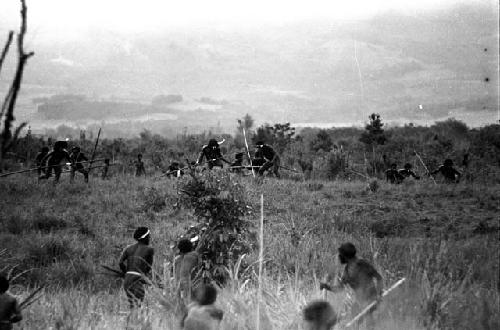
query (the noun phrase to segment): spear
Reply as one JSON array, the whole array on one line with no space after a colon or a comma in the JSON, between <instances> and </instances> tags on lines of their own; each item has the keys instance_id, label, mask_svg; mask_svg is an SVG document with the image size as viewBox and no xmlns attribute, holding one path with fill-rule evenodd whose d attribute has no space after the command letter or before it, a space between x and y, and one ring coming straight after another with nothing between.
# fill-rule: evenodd
<instances>
[{"instance_id":1,"label":"spear","mask_svg":"<svg viewBox=\"0 0 500 330\"><path fill-rule=\"evenodd\" d=\"M247 141L245 128L241 121L242 120L238 120L238 122L242 128L242 130L244 138L247 154L249 158L250 163L252 163L252 159L250 153L248 143ZM255 179L256 175L255 177L255 172L252 166L252 174Z\"/></svg>"},{"instance_id":2,"label":"spear","mask_svg":"<svg viewBox=\"0 0 500 330\"><path fill-rule=\"evenodd\" d=\"M414 152L417 157L423 166L426 171L430 174L430 172L423 161L419 155L416 151L415 149ZM437 185L437 184L433 176L431 174L431 177L435 185Z\"/></svg>"},{"instance_id":3,"label":"spear","mask_svg":"<svg viewBox=\"0 0 500 330\"><path fill-rule=\"evenodd\" d=\"M91 160L88 167L88 171L90 174L91 167L94 160L96 151L98 144L101 132L101 128L99 128L98 134L96 140L96 141L92 155Z\"/></svg>"},{"instance_id":4,"label":"spear","mask_svg":"<svg viewBox=\"0 0 500 330\"><path fill-rule=\"evenodd\" d=\"M42 286L36 289L27 297L19 304L19 308L22 310L28 307L36 301L40 299L41 296L39 294L44 287L45 286Z\"/></svg>"},{"instance_id":5,"label":"spear","mask_svg":"<svg viewBox=\"0 0 500 330\"><path fill-rule=\"evenodd\" d=\"M378 302L374 301L367 306L356 316L349 322L346 324L345 328L347 328L353 325L354 324L370 311ZM383 292L382 297L384 297L388 295L388 294L399 286L404 282L406 278L402 278L391 286L391 287Z\"/></svg>"},{"instance_id":6,"label":"spear","mask_svg":"<svg viewBox=\"0 0 500 330\"><path fill-rule=\"evenodd\" d=\"M42 167L38 167L22 170L0 174L0 177L5 177L10 175L24 173L38 170L39 169L46 169L52 166L44 166ZM75 164L79 164L88 163L92 161L82 161L80 162L72 163L68 163L68 165ZM95 159L94 162L101 161L105 160L103 159L105 158L101 158L99 159Z\"/></svg>"}]
</instances>

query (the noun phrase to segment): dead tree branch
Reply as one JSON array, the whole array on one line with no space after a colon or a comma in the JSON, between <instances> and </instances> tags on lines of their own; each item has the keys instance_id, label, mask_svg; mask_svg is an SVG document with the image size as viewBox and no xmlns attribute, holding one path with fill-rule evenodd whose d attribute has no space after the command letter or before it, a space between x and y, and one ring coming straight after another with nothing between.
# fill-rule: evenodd
<instances>
[{"instance_id":1,"label":"dead tree branch","mask_svg":"<svg viewBox=\"0 0 500 330\"><path fill-rule=\"evenodd\" d=\"M19 33L17 33L17 41L18 61L14 77L7 95L2 106L2 111L1 115L5 116L1 133L0 134L0 166L7 151L13 146L21 130L27 123L22 123L15 131L12 135L12 123L15 121L14 112L17 99L21 86L25 66L29 58L34 55L34 52L30 52L26 53L24 49L24 39L27 29L27 8L25 0L20 0L21 4L21 21Z\"/></svg>"},{"instance_id":2,"label":"dead tree branch","mask_svg":"<svg viewBox=\"0 0 500 330\"><path fill-rule=\"evenodd\" d=\"M10 46L11 45L14 33L13 31L9 31L8 37L4 47L1 54L0 59L0 73L5 59L9 50Z\"/></svg>"}]
</instances>

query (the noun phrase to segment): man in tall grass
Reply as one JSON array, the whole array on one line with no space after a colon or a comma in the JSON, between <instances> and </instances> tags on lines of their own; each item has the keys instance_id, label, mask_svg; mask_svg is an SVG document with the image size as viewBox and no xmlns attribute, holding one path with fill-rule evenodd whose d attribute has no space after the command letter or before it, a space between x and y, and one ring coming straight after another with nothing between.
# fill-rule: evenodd
<instances>
[{"instance_id":1,"label":"man in tall grass","mask_svg":"<svg viewBox=\"0 0 500 330\"><path fill-rule=\"evenodd\" d=\"M4 275L0 275L0 330L9 330L13 329L12 324L18 322L22 320L21 310L18 303L17 299L8 292L10 284L8 279Z\"/></svg>"},{"instance_id":2,"label":"man in tall grass","mask_svg":"<svg viewBox=\"0 0 500 330\"><path fill-rule=\"evenodd\" d=\"M224 158L221 152L218 141L214 139L210 139L207 145L203 146L196 163L196 165L202 164L205 157L207 166L210 171L214 167L218 167L223 168L223 162L228 164L232 164Z\"/></svg>"},{"instance_id":3,"label":"man in tall grass","mask_svg":"<svg viewBox=\"0 0 500 330\"><path fill-rule=\"evenodd\" d=\"M433 176L437 174L437 173L441 173L442 174L444 178L446 183L458 183L461 177L461 173L454 168L453 165L453 161L450 159L446 159L443 164L444 165L439 166L439 168L434 171L430 172L429 175Z\"/></svg>"},{"instance_id":4,"label":"man in tall grass","mask_svg":"<svg viewBox=\"0 0 500 330\"><path fill-rule=\"evenodd\" d=\"M62 165L61 163L65 160L71 163L70 155L67 151L68 145L67 141L57 141L54 145L53 150L46 155L42 160L42 164L46 164L47 168L45 174L39 177L39 180L45 179L49 179L52 175L52 171L54 171L55 178L54 183L56 183L59 181L62 171Z\"/></svg>"},{"instance_id":5,"label":"man in tall grass","mask_svg":"<svg viewBox=\"0 0 500 330\"><path fill-rule=\"evenodd\" d=\"M150 242L150 232L148 228L144 227L138 227L134 233L134 239L138 242L127 247L123 252L119 261L119 266L121 270L125 275L123 286L127 296L129 303L131 309L139 307L144 299L145 293L144 285L146 284L145 277L150 276L154 253L154 249L149 246Z\"/></svg>"},{"instance_id":6,"label":"man in tall grass","mask_svg":"<svg viewBox=\"0 0 500 330\"><path fill-rule=\"evenodd\" d=\"M271 170L274 175L278 178L280 177L279 171L280 165L280 157L272 147L266 144L262 140L256 143L257 149L255 155L255 159L262 159L266 162L259 168L258 173L262 176L266 171Z\"/></svg>"},{"instance_id":7,"label":"man in tall grass","mask_svg":"<svg viewBox=\"0 0 500 330\"><path fill-rule=\"evenodd\" d=\"M338 250L338 254L340 263L345 265L344 271L340 278L339 284L332 286L326 283L321 283L319 288L337 292L343 289L346 284L354 290L355 299L355 304L352 309L353 314L357 314L365 307L374 301L380 300L383 292L383 281L381 276L375 268L368 262L355 256L357 252L354 245L348 242L341 245ZM366 318L367 328L374 328L373 312L375 309L375 305L371 311L367 314Z\"/></svg>"},{"instance_id":8,"label":"man in tall grass","mask_svg":"<svg viewBox=\"0 0 500 330\"><path fill-rule=\"evenodd\" d=\"M174 269L175 279L178 284L178 296L183 302L187 304L191 298L192 283L197 269L201 261L199 253L194 250L192 242L188 238L184 238L179 241L177 246L180 253L176 258L174 262Z\"/></svg>"}]
</instances>

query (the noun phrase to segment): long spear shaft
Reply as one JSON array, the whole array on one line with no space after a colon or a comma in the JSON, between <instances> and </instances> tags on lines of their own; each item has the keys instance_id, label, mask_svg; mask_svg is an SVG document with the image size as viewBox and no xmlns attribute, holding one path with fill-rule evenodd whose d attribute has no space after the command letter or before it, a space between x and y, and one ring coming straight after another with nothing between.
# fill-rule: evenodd
<instances>
[{"instance_id":1,"label":"long spear shaft","mask_svg":"<svg viewBox=\"0 0 500 330\"><path fill-rule=\"evenodd\" d=\"M252 165L252 160L251 155L249 149L248 143L247 141L245 128L241 121L242 120L238 120L238 121L241 125L244 138L245 144L246 149L249 160ZM256 175L255 177L255 172L252 166L252 174L255 179Z\"/></svg>"},{"instance_id":2,"label":"long spear shaft","mask_svg":"<svg viewBox=\"0 0 500 330\"><path fill-rule=\"evenodd\" d=\"M39 169L46 169L52 166L42 166L44 167L39 167L22 170L0 174L0 177L5 177L10 175L24 173L32 171L35 171ZM88 163L91 161L80 161L82 162L77 162L72 164L72 165L79 164ZM103 159L105 158L101 158L99 159L95 159L94 162L101 161L105 160ZM59 165L54 165L57 166Z\"/></svg>"},{"instance_id":3,"label":"long spear shaft","mask_svg":"<svg viewBox=\"0 0 500 330\"><path fill-rule=\"evenodd\" d=\"M419 155L416 151L415 149L414 152L417 157L427 172L428 173L430 174L429 170L428 169L423 161ZM437 184L433 176L431 175L431 177L435 185L437 185Z\"/></svg>"},{"instance_id":4,"label":"long spear shaft","mask_svg":"<svg viewBox=\"0 0 500 330\"><path fill-rule=\"evenodd\" d=\"M349 322L346 324L345 328L347 328L353 325L354 324L371 310L377 303L377 301L374 301L367 306L355 317ZM388 289L383 292L382 297L386 296L392 291L399 286L404 282L406 278L402 278L394 284Z\"/></svg>"},{"instance_id":5,"label":"long spear shaft","mask_svg":"<svg viewBox=\"0 0 500 330\"><path fill-rule=\"evenodd\" d=\"M98 134L96 140L96 141L92 155L91 160L88 167L88 171L90 172L92 164L94 160L96 151L98 144L101 132L101 128L99 128Z\"/></svg>"}]
</instances>

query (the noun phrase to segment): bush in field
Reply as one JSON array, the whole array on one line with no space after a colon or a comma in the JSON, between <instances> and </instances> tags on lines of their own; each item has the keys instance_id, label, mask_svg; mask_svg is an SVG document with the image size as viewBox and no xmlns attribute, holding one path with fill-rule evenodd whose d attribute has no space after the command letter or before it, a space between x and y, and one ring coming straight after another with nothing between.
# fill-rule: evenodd
<instances>
[{"instance_id":1,"label":"bush in field","mask_svg":"<svg viewBox=\"0 0 500 330\"><path fill-rule=\"evenodd\" d=\"M148 187L143 190L142 195L143 204L142 205L142 211L152 211L157 212L162 210L166 205L165 198L166 200L166 195L154 187Z\"/></svg>"},{"instance_id":2,"label":"bush in field","mask_svg":"<svg viewBox=\"0 0 500 330\"><path fill-rule=\"evenodd\" d=\"M242 218L252 210L245 202L245 190L239 183L232 181L228 173L212 171L199 177L194 175L181 184L181 190L186 196L181 201L182 206L192 208L199 224L198 228L201 235L197 248L202 257L202 276L216 281L222 284L226 281L228 274L226 269L233 265L238 259L242 255L250 252L255 245L255 236L250 232L251 227L249 222Z\"/></svg>"}]
</instances>

